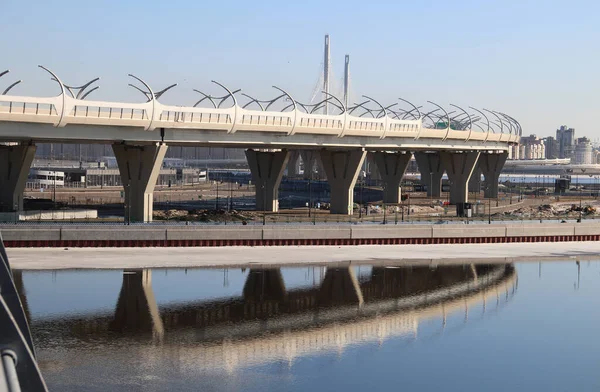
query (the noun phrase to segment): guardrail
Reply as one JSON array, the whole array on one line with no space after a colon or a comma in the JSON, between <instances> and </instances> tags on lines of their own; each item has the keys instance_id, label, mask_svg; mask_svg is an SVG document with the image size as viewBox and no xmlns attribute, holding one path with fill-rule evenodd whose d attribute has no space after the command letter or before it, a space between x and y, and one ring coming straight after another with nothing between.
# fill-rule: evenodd
<instances>
[{"instance_id":1,"label":"guardrail","mask_svg":"<svg viewBox=\"0 0 600 392\"><path fill-rule=\"evenodd\" d=\"M25 313L17 292L13 279L12 271L10 267L1 234L0 235L0 354L1 359L0 368L0 391L48 391L36 361L34 347Z\"/></svg>"},{"instance_id":2,"label":"guardrail","mask_svg":"<svg viewBox=\"0 0 600 392\"><path fill-rule=\"evenodd\" d=\"M221 98L218 107L212 97L201 93L213 103L214 107L196 107L203 100L199 100L194 107L166 105L158 101L159 96L175 85L155 94L148 84L133 75L129 75L143 84L147 91L135 87L144 94L147 100L143 103L128 103L101 101L90 101L83 99L88 95L74 94L72 88L64 84L56 74L42 66L61 87L61 94L54 97L37 97L0 95L0 121L50 124L56 127L64 127L68 125L100 125L120 127L136 127L151 131L162 128L176 129L221 131L231 134L241 131L272 132L283 133L289 136L296 134L312 134L342 137L347 136L362 136L380 138L410 138L416 140L423 138L447 140L507 143L519 143L522 131L518 122L508 115L489 111L499 119L498 134L486 117L487 129L477 124L480 131L475 130L469 119L469 129L453 129L448 112L445 128L438 128L440 121L435 121L433 127L426 127L422 121L430 115L413 115L413 119L406 119L388 108L384 108L372 98L350 109L332 96L328 98L338 101L340 114L318 114L296 101L285 91L273 85L282 95L263 108L259 103L261 110L251 110L239 104L234 92L217 82L228 94ZM373 118L351 114L358 107L366 109L363 104L372 101L381 107L376 110L366 110ZM292 103L279 111L267 109L281 97ZM231 107L221 107L222 103L230 98L233 103ZM85 90L89 84L81 87ZM250 102L262 102L254 99Z\"/></svg>"},{"instance_id":3,"label":"guardrail","mask_svg":"<svg viewBox=\"0 0 600 392\"><path fill-rule=\"evenodd\" d=\"M52 226L15 225L2 227L5 234L7 246L14 247L171 247L194 246L261 246L284 245L381 245L404 244L446 244L536 242L585 241L600 241L600 224L557 223L553 224L538 224L456 225L322 225L208 226L171 226L139 225L125 226L121 225L85 226L72 225Z\"/></svg>"}]
</instances>

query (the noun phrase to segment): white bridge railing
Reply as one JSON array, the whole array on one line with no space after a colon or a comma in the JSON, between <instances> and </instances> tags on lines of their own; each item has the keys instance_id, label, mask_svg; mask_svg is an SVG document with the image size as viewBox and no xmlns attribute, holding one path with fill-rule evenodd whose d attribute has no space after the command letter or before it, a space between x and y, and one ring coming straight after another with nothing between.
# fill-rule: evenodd
<instances>
[{"instance_id":1,"label":"white bridge railing","mask_svg":"<svg viewBox=\"0 0 600 392\"><path fill-rule=\"evenodd\" d=\"M0 95L0 121L13 122L51 124L56 127L65 127L69 125L96 125L122 127L136 127L151 131L162 128L221 131L231 134L241 131L246 132L271 132L290 135L300 134L326 135L339 137L350 136L389 138L429 138L447 140L518 143L520 130L510 128L509 132L497 132L488 124L487 131L463 130L426 128L421 117L412 120L391 118L382 107L382 115L376 118L354 116L344 108L342 114L328 115L302 112L287 92L292 109L287 111L250 110L239 106L234 94L227 90L234 102L233 106L226 108L212 108L163 105L157 98L148 85L148 103L127 103L83 100L68 94L71 90L61 82L56 75L52 74L61 87L61 95L54 97L35 97Z\"/></svg>"}]
</instances>

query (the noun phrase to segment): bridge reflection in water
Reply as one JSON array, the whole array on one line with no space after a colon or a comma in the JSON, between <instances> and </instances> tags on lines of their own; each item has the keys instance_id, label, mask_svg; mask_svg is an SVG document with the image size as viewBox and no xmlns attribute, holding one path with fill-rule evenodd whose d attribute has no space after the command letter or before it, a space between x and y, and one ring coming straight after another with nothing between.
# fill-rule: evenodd
<instances>
[{"instance_id":1,"label":"bridge reflection in water","mask_svg":"<svg viewBox=\"0 0 600 392\"><path fill-rule=\"evenodd\" d=\"M515 294L517 283L516 271L512 265L469 265L455 266L391 267L373 266L370 276L356 276L354 267L346 266L327 267L319 286L287 289L280 268L252 269L248 272L241 296L215 300L201 300L158 307L152 287L152 270L128 270L123 272L123 281L114 314L102 314L33 321L33 330L41 330L54 341L99 342L104 340L112 346L121 339L125 348L132 338L137 342L128 349L151 361L164 356L177 361L179 369L226 369L233 372L236 368L284 360L291 363L297 358L315 353L343 351L345 347L368 342L383 342L391 337L409 336L416 339L420 324L426 320L440 318L440 328L445 328L447 315L462 314L467 322L470 308L483 306L484 315L489 306L495 308ZM49 342L37 342L43 348Z\"/></svg>"}]
</instances>

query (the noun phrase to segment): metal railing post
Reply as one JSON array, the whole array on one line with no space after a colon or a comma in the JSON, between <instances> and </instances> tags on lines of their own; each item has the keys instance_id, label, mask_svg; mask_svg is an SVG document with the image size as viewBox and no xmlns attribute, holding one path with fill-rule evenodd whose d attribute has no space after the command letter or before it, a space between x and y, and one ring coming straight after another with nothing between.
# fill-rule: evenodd
<instances>
[{"instance_id":1,"label":"metal railing post","mask_svg":"<svg viewBox=\"0 0 600 392\"><path fill-rule=\"evenodd\" d=\"M0 382L5 382L6 390L10 392L20 392L21 390L19 381L16 369L17 361L17 357L15 353L11 350L4 350L1 354L2 363L0 367L1 371L0 376L3 376Z\"/></svg>"}]
</instances>

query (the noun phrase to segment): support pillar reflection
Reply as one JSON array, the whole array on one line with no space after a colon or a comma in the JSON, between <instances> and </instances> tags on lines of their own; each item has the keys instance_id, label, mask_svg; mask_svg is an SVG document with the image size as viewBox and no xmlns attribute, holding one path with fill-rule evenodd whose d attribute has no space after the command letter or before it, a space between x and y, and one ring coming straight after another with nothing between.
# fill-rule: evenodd
<instances>
[{"instance_id":1,"label":"support pillar reflection","mask_svg":"<svg viewBox=\"0 0 600 392\"><path fill-rule=\"evenodd\" d=\"M151 270L145 269L124 270L122 287L119 296L113 320L110 325L111 330L123 332L151 332L156 336L160 338L164 337L164 328L163 324L154 295L151 283Z\"/></svg>"},{"instance_id":2,"label":"support pillar reflection","mask_svg":"<svg viewBox=\"0 0 600 392\"><path fill-rule=\"evenodd\" d=\"M286 295L286 290L280 267L275 269L250 269L243 290L243 295L246 300L257 302L268 300L282 301Z\"/></svg>"},{"instance_id":3,"label":"support pillar reflection","mask_svg":"<svg viewBox=\"0 0 600 392\"><path fill-rule=\"evenodd\" d=\"M362 305L364 301L362 291L360 287L353 268L351 267L328 267L324 278L321 284L318 296L320 306L332 306L354 304Z\"/></svg>"}]
</instances>

